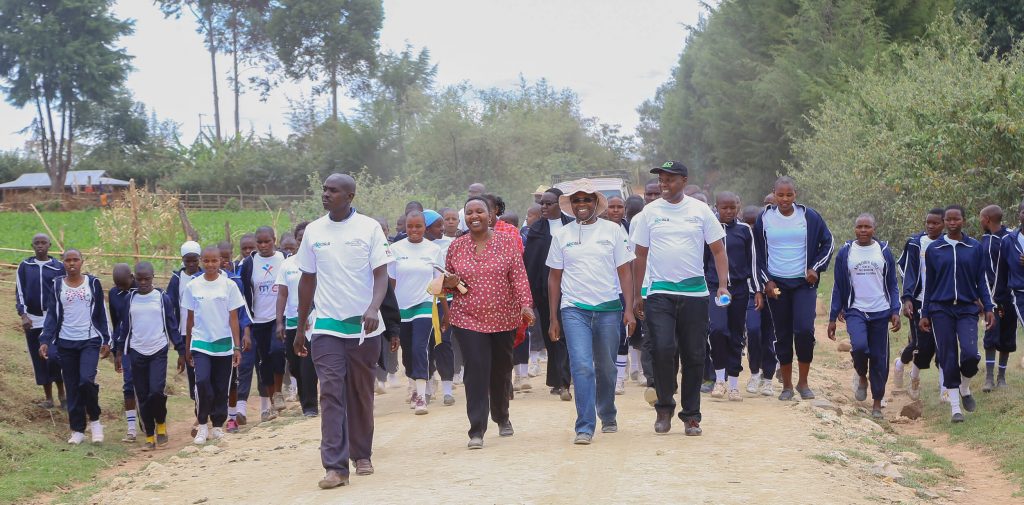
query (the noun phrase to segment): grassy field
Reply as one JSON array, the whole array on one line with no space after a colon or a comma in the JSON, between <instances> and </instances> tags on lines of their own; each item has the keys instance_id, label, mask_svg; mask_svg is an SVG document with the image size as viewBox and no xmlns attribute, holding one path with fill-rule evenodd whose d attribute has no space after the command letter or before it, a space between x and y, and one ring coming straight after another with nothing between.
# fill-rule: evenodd
<instances>
[{"instance_id":1,"label":"grassy field","mask_svg":"<svg viewBox=\"0 0 1024 505\"><path fill-rule=\"evenodd\" d=\"M254 231L260 225L272 225L275 216L268 211L196 211L188 213L190 220L204 241L219 241L225 238L225 222L229 223L237 251L237 240L242 234ZM94 222L101 211L95 210L66 212L43 212L42 214L52 230L59 236L63 234L65 246L88 250L103 246L103 238L96 235ZM32 236L46 230L35 213L11 212L0 213L0 229L5 230L0 236L0 247L30 249ZM0 262L16 263L28 255L23 253L0 251ZM282 212L278 217L277 228L283 230L292 227L287 212ZM184 240L184 233L179 231L179 243ZM105 251L109 252L129 252L127 251Z\"/></svg>"}]
</instances>

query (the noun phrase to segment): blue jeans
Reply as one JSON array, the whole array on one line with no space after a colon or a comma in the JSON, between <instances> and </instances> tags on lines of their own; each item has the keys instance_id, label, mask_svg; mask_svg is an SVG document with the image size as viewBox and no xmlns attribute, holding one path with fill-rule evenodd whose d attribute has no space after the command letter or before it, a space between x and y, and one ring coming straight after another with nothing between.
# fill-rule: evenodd
<instances>
[{"instance_id":1,"label":"blue jeans","mask_svg":"<svg viewBox=\"0 0 1024 505\"><path fill-rule=\"evenodd\" d=\"M575 401L577 412L576 433L594 434L596 423L595 410L603 425L616 424L616 409L614 403L614 393L616 377L615 359L619 345L622 311L597 312L571 307L561 309L562 328L568 350L571 374L575 387Z\"/></svg>"}]
</instances>

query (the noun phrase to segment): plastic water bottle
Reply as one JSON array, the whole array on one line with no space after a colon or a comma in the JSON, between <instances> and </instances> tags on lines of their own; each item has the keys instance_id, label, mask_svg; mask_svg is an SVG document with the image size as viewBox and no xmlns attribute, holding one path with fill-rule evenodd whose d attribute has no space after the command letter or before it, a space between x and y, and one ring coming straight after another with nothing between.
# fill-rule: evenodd
<instances>
[{"instance_id":1,"label":"plastic water bottle","mask_svg":"<svg viewBox=\"0 0 1024 505\"><path fill-rule=\"evenodd\" d=\"M715 300L716 305L720 307L724 307L729 305L731 301L731 297L727 294L723 294L723 295L716 297Z\"/></svg>"}]
</instances>

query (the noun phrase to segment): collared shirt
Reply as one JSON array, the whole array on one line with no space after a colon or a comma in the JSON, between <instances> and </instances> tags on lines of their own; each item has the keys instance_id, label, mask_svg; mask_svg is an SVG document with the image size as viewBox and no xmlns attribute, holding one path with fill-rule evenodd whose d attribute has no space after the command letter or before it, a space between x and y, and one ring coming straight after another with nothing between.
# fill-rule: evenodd
<instances>
[{"instance_id":1,"label":"collared shirt","mask_svg":"<svg viewBox=\"0 0 1024 505\"><path fill-rule=\"evenodd\" d=\"M533 301L530 291L522 255L513 237L507 234L494 232L482 252L478 253L470 234L457 238L449 248L445 269L452 274L458 275L468 288L466 295L454 290L450 310L450 323L460 328L485 333L491 333L514 330L520 325L522 308L533 307Z\"/></svg>"}]
</instances>

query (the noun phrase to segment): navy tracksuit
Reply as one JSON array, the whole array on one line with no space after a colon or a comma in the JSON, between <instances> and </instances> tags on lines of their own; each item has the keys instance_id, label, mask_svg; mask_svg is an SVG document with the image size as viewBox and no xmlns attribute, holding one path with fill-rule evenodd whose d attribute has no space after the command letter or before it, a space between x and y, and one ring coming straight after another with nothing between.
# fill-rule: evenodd
<instances>
[{"instance_id":1,"label":"navy tracksuit","mask_svg":"<svg viewBox=\"0 0 1024 505\"><path fill-rule=\"evenodd\" d=\"M127 318L130 298L132 289L136 288L135 286L126 290L115 286L109 290L107 300L110 317L110 326L115 341L123 320ZM126 354L122 356L123 394L125 401L135 398L135 394L130 357Z\"/></svg>"},{"instance_id":2,"label":"navy tracksuit","mask_svg":"<svg viewBox=\"0 0 1024 505\"><path fill-rule=\"evenodd\" d=\"M852 345L851 354L856 372L862 377L868 376L873 400L884 399L885 389L889 374L889 341L888 324L891 317L900 313L900 303L895 260L886 242L878 242L885 264L883 274L885 298L889 309L875 312L864 312L853 307L857 297L849 270L848 262L852 241L849 241L838 251L836 258L830 315L830 323L836 321L839 315L843 314Z\"/></svg>"},{"instance_id":3,"label":"navy tracksuit","mask_svg":"<svg viewBox=\"0 0 1024 505\"><path fill-rule=\"evenodd\" d=\"M1024 265L1019 261L1024 254L1024 247L1020 242L1020 228L1004 236L1000 242L1000 252L996 275L995 300L1010 300L1010 304L1015 310L1015 316L1024 315ZM1015 334L1012 340L1008 338L999 342L998 350L1005 352L1014 352L1016 348Z\"/></svg>"},{"instance_id":4,"label":"navy tracksuit","mask_svg":"<svg viewBox=\"0 0 1024 505\"><path fill-rule=\"evenodd\" d=\"M721 307L714 303L708 303L711 356L714 369L718 370L725 369L727 376L737 377L742 370L742 354L744 343L744 332L748 302L750 298L750 283L753 283L755 291L761 291L753 273L756 268L756 256L752 229L748 224L735 220L730 223L721 223L725 233L723 243L728 259L729 271L725 273L732 302L727 306ZM707 285L711 287L719 286L719 275L715 266L714 257L709 247L705 246L704 264Z\"/></svg>"},{"instance_id":5,"label":"navy tracksuit","mask_svg":"<svg viewBox=\"0 0 1024 505\"><path fill-rule=\"evenodd\" d=\"M762 286L773 280L780 291L778 298L766 297L775 333L775 348L780 365L792 365L795 347L797 362L809 363L813 360L814 336L814 321L816 314L817 284L808 284L804 278L790 279L772 277L768 270L769 258L766 233L763 220L765 212L777 207L769 204L759 215L754 227L755 248L757 256L757 273L759 282ZM795 207L804 211L807 233L806 242L806 268L821 273L827 270L834 248L833 237L825 221L814 209L795 203Z\"/></svg>"},{"instance_id":6,"label":"navy tracksuit","mask_svg":"<svg viewBox=\"0 0 1024 505\"><path fill-rule=\"evenodd\" d=\"M901 362L906 364L912 361L918 370L928 369L935 354L935 338L932 331L926 332L920 329L921 309L922 304L918 298L922 295L924 288L921 281L920 260L922 256L921 245L921 239L927 233L921 232L907 239L902 254L897 262L897 267L903 272L903 281L902 300L911 302L914 308L913 315L910 320L910 340L902 352L900 358Z\"/></svg>"},{"instance_id":7,"label":"navy tracksuit","mask_svg":"<svg viewBox=\"0 0 1024 505\"><path fill-rule=\"evenodd\" d=\"M16 279L16 309L19 316L26 314L38 317L43 317L47 302L53 295L53 282L55 278L65 275L64 265L50 256L44 265L37 264L34 257L30 257L18 264ZM56 346L52 346L48 351L48 356L45 360L39 354L39 337L43 328L33 328L25 332L27 349L32 363L36 384L42 386L52 383L63 383Z\"/></svg>"},{"instance_id":8,"label":"navy tracksuit","mask_svg":"<svg viewBox=\"0 0 1024 505\"><path fill-rule=\"evenodd\" d=\"M56 346L66 390L69 424L72 432L84 432L86 425L86 415L90 421L98 421L101 413L98 398L99 386L96 381L100 347L110 342L104 303L104 293L99 279L85 274L85 283L91 291L92 303L90 308L91 318L90 339L73 341L60 338L64 320L63 305L61 298L65 276L55 278L53 284L53 296L48 299L44 327L39 338L39 345Z\"/></svg>"},{"instance_id":9,"label":"navy tracksuit","mask_svg":"<svg viewBox=\"0 0 1024 505\"><path fill-rule=\"evenodd\" d=\"M114 334L114 348L119 355L123 356L133 369L133 390L138 400L139 418L142 423L146 436L155 436L156 424L165 424L167 412L165 391L167 368L168 350L167 346L149 355L142 354L131 347L132 331L133 327L130 309L132 301L138 290L133 288L129 293L120 322ZM161 296L161 307L163 319L164 335L169 338L180 357L184 352L184 342L178 330L178 321L176 317L173 302L169 295L157 289Z\"/></svg>"},{"instance_id":10,"label":"navy tracksuit","mask_svg":"<svg viewBox=\"0 0 1024 505\"><path fill-rule=\"evenodd\" d=\"M944 236L931 244L926 251L926 284L922 314L922 318L930 318L932 330L935 336L938 361L942 367L943 386L950 390L961 385L961 376L968 378L976 375L981 358L977 346L978 323L980 311L977 303L981 301L985 313L993 310L991 295L985 281L985 271L986 255L979 242L964 234L963 240L954 246L946 241Z\"/></svg>"},{"instance_id":11,"label":"navy tracksuit","mask_svg":"<svg viewBox=\"0 0 1024 505\"><path fill-rule=\"evenodd\" d=\"M985 271L986 283L993 296L993 303L996 309L995 325L984 333L983 346L985 350L991 350L1010 353L1016 350L1017 311L1011 294L1007 292L1001 294L996 292L997 278L997 269L1002 260L1002 239L1010 234L1004 225L997 233L985 233L981 239L981 247L986 256ZM1018 260L1015 256L1012 260Z\"/></svg>"}]
</instances>

